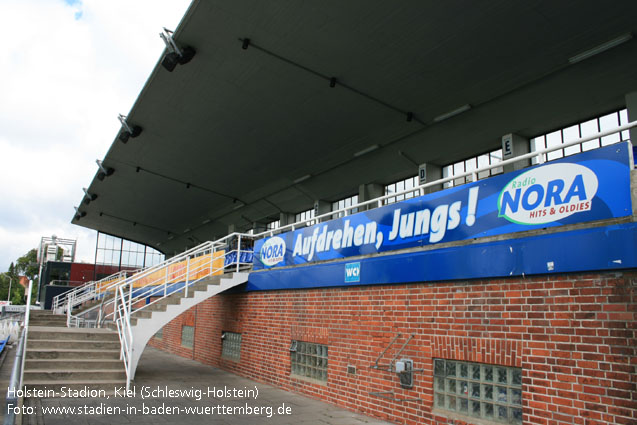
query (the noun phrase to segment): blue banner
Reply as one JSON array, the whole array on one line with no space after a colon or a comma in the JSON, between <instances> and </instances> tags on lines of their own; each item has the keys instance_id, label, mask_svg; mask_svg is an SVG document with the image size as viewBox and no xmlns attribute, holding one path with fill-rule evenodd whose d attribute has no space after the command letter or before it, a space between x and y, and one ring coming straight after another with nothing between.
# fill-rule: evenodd
<instances>
[{"instance_id":1,"label":"blue banner","mask_svg":"<svg viewBox=\"0 0 637 425\"><path fill-rule=\"evenodd\" d=\"M629 143L621 143L467 184L285 233L255 242L254 269L295 265L477 238L605 219L624 217L632 214L630 191L630 170L632 166L632 150Z\"/></svg>"}]
</instances>

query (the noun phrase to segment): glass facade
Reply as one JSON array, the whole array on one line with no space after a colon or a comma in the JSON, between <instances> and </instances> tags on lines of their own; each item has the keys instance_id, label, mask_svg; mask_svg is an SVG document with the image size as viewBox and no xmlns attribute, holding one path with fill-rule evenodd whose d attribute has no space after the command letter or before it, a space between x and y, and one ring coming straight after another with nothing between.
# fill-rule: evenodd
<instances>
[{"instance_id":1,"label":"glass facade","mask_svg":"<svg viewBox=\"0 0 637 425\"><path fill-rule=\"evenodd\" d=\"M161 263L165 258L162 253L148 246L117 237L98 232L96 254L96 264L101 265L109 265L127 268L143 268L152 266Z\"/></svg>"}]
</instances>

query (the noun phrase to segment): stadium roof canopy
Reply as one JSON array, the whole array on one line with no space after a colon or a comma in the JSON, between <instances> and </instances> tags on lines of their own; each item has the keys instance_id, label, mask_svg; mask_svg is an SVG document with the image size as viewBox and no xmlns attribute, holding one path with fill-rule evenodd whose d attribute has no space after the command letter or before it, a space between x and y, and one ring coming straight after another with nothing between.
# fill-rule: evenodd
<instances>
[{"instance_id":1,"label":"stadium roof canopy","mask_svg":"<svg viewBox=\"0 0 637 425\"><path fill-rule=\"evenodd\" d=\"M191 46L197 51L192 61L169 72L158 63L128 115L128 124L142 126L143 133L124 144L116 137L103 162L114 169L114 174L101 181L95 177L88 190L100 197L79 209L87 214L73 223L144 243L170 253L225 234L232 223L240 230L278 218L280 212L292 213L310 209L315 200L333 201L356 194L361 183L385 184L416 174L418 163L443 165L501 147L500 136L512 132L529 138L625 106L624 95L637 89L637 7L636 1L521 0L465 1L425 1L325 0L317 1L194 0L173 36L179 46ZM618 38L627 42L587 58L576 56ZM446 113L468 109L444 120Z\"/></svg>"}]
</instances>

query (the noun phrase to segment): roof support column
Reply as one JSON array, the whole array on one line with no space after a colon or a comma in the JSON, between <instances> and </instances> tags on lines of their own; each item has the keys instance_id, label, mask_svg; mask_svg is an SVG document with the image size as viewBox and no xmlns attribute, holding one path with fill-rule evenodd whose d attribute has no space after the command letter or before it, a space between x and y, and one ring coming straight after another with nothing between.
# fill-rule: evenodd
<instances>
[{"instance_id":1,"label":"roof support column","mask_svg":"<svg viewBox=\"0 0 637 425\"><path fill-rule=\"evenodd\" d=\"M442 167L436 164L430 163L424 163L419 166L418 176L420 185L424 184L428 182L434 181L442 178ZM439 191L443 189L442 184L437 184L423 189L423 194L427 194Z\"/></svg>"},{"instance_id":2,"label":"roof support column","mask_svg":"<svg viewBox=\"0 0 637 425\"><path fill-rule=\"evenodd\" d=\"M314 211L315 217L324 214L331 212L331 203L327 201L321 200L315 200L314 205ZM327 221L331 219L331 217L327 217L320 220L322 222Z\"/></svg>"},{"instance_id":3,"label":"roof support column","mask_svg":"<svg viewBox=\"0 0 637 425\"><path fill-rule=\"evenodd\" d=\"M295 214L291 213L283 212L281 212L279 218L280 222L280 226L284 226L286 225L293 224L295 221Z\"/></svg>"},{"instance_id":4,"label":"roof support column","mask_svg":"<svg viewBox=\"0 0 637 425\"><path fill-rule=\"evenodd\" d=\"M503 160L510 159L530 152L530 148L529 139L518 135L510 133L502 136L502 150ZM530 166L530 160L526 159L512 164L505 165L503 168L504 173L519 170L524 168Z\"/></svg>"},{"instance_id":5,"label":"roof support column","mask_svg":"<svg viewBox=\"0 0 637 425\"><path fill-rule=\"evenodd\" d=\"M380 184L374 183L364 184L359 185L359 189L358 198L359 202L367 201L384 195L384 186ZM370 204L366 207L359 208L361 211L366 210L372 209L378 206L374 204Z\"/></svg>"}]
</instances>

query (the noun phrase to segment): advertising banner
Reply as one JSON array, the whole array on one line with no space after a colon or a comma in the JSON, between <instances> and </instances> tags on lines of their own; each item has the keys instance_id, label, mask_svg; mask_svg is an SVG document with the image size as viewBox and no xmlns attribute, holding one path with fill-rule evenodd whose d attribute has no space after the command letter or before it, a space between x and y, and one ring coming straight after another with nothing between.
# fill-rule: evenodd
<instances>
[{"instance_id":1,"label":"advertising banner","mask_svg":"<svg viewBox=\"0 0 637 425\"><path fill-rule=\"evenodd\" d=\"M632 149L628 142L613 145L567 157L544 164L470 183L363 212L317 224L256 241L254 249L254 269L289 266L450 242L605 219L624 217L632 214L630 191L630 170L632 166ZM353 267L352 278L356 275Z\"/></svg>"}]
</instances>

